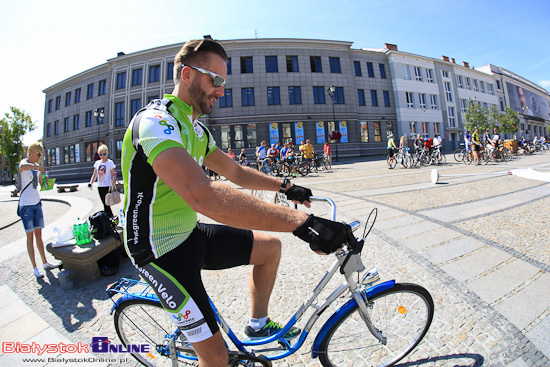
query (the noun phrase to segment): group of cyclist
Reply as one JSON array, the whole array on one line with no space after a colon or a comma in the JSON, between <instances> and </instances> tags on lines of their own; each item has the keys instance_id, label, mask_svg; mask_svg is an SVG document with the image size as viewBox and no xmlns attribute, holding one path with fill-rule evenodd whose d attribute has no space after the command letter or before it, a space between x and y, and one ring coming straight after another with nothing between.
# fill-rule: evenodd
<instances>
[{"instance_id":1,"label":"group of cyclist","mask_svg":"<svg viewBox=\"0 0 550 367\"><path fill-rule=\"evenodd\" d=\"M315 149L311 143L310 138L305 141L301 141L300 145L297 150L291 139L282 146L279 141L268 148L266 142L262 141L255 151L256 159L258 170L262 170L263 163L271 164L276 162L280 162L284 165L286 173L292 177L296 177L296 166L300 158L310 167L313 161L317 156ZM331 148L329 143L325 141L323 149L323 154L332 164L331 153ZM241 153L237 158L240 165L249 165L244 148Z\"/></svg>"},{"instance_id":2,"label":"group of cyclist","mask_svg":"<svg viewBox=\"0 0 550 367\"><path fill-rule=\"evenodd\" d=\"M435 151L439 151L442 147L443 141L441 137L436 133L433 138L428 138L424 139L421 134L417 134L417 136L414 142L415 154L416 160L419 160L420 155L425 151L428 155L432 155ZM388 138L387 150L388 156L387 158L388 168L393 169L394 165L393 163L396 158L394 157L395 151L399 151L408 150L408 139L405 135L400 138L399 146L397 147L394 141L394 135L395 134L391 133ZM406 167L405 161L401 161L402 166Z\"/></svg>"}]
</instances>

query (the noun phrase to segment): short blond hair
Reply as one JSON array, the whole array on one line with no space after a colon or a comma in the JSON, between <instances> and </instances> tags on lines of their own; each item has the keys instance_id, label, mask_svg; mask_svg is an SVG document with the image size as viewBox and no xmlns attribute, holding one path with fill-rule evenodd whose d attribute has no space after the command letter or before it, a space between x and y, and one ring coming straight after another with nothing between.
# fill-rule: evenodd
<instances>
[{"instance_id":1,"label":"short blond hair","mask_svg":"<svg viewBox=\"0 0 550 367\"><path fill-rule=\"evenodd\" d=\"M102 152L108 153L108 147L106 145L102 144L103 145L100 145L98 149L98 153L104 153Z\"/></svg>"},{"instance_id":2,"label":"short blond hair","mask_svg":"<svg viewBox=\"0 0 550 367\"><path fill-rule=\"evenodd\" d=\"M43 156L44 150L43 146L41 142L35 142L31 144L30 144L27 150L27 155L31 155L29 154L33 151L39 152L41 156Z\"/></svg>"}]
</instances>

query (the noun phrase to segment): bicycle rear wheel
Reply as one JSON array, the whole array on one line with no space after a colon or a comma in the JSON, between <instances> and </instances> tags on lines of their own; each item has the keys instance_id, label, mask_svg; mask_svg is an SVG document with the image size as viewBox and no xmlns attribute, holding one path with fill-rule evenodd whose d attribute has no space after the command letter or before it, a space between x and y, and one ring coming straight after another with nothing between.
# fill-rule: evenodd
<instances>
[{"instance_id":1,"label":"bicycle rear wheel","mask_svg":"<svg viewBox=\"0 0 550 367\"><path fill-rule=\"evenodd\" d=\"M375 328L381 331L382 335L388 339L385 346L371 334L360 315L358 306L353 308L332 327L320 345L319 352L319 358L323 366L327 367L344 366L390 366L404 358L408 353L416 347L426 334L433 318L434 306L432 298L428 291L419 285L403 283L381 292L375 295L368 300L367 306L371 320Z\"/></svg>"},{"instance_id":2,"label":"bicycle rear wheel","mask_svg":"<svg viewBox=\"0 0 550 367\"><path fill-rule=\"evenodd\" d=\"M306 162L299 162L296 168L299 174L303 176L307 176L307 175L310 171L309 167Z\"/></svg>"},{"instance_id":3,"label":"bicycle rear wheel","mask_svg":"<svg viewBox=\"0 0 550 367\"><path fill-rule=\"evenodd\" d=\"M464 155L465 149L456 149L454 153L454 159L458 162L462 162L464 158Z\"/></svg>"},{"instance_id":4,"label":"bicycle rear wheel","mask_svg":"<svg viewBox=\"0 0 550 367\"><path fill-rule=\"evenodd\" d=\"M144 344L149 345L149 353L143 353L131 352L132 356L145 366L172 366L172 361L169 355L169 351L164 349L170 341L172 336L177 335L175 342L175 346L178 353L178 361L192 362L188 359L181 358L181 355L186 355L194 358L196 355L192 347L181 333L165 311L159 303L147 300L129 300L131 301L122 302L116 310L114 316L115 329L120 340L125 347L129 344L140 346ZM158 351L162 349L164 353Z\"/></svg>"}]
</instances>

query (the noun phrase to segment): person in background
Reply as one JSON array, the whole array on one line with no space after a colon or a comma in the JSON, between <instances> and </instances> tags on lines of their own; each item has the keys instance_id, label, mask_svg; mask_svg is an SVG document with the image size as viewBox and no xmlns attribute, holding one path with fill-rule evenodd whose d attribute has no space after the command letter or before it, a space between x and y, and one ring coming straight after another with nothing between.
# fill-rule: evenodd
<instances>
[{"instance_id":1,"label":"person in background","mask_svg":"<svg viewBox=\"0 0 550 367\"><path fill-rule=\"evenodd\" d=\"M233 153L231 148L228 148L227 151L227 155L233 159L234 161L235 159L235 154Z\"/></svg>"},{"instance_id":2,"label":"person in background","mask_svg":"<svg viewBox=\"0 0 550 367\"><path fill-rule=\"evenodd\" d=\"M326 141L324 142L323 151L324 157L327 157L329 161L330 165L332 165L332 161L331 148L330 143L329 145L328 141Z\"/></svg>"},{"instance_id":3,"label":"person in background","mask_svg":"<svg viewBox=\"0 0 550 367\"><path fill-rule=\"evenodd\" d=\"M442 148L442 138L436 133L433 140L433 148Z\"/></svg>"},{"instance_id":4,"label":"person in background","mask_svg":"<svg viewBox=\"0 0 550 367\"><path fill-rule=\"evenodd\" d=\"M394 149L396 148L395 143L393 138L394 136L395 135L391 134L390 135L388 138L387 148L388 158L387 160L388 164L388 168L391 168L391 164L395 158L394 157Z\"/></svg>"},{"instance_id":5,"label":"person in background","mask_svg":"<svg viewBox=\"0 0 550 367\"><path fill-rule=\"evenodd\" d=\"M34 271L34 275L38 278L43 277L43 274L37 266L35 258L33 235L36 240L36 245L42 261L42 266L44 270L50 270L57 267L47 261L42 238L42 230L44 227L44 220L41 201L39 192L45 170L38 162L42 156L44 151L42 144L39 142L34 142L28 147L27 154L28 157L21 160L19 165L21 194L18 205L21 218L26 234L27 242L27 249Z\"/></svg>"},{"instance_id":6,"label":"person in background","mask_svg":"<svg viewBox=\"0 0 550 367\"><path fill-rule=\"evenodd\" d=\"M243 147L241 150L241 152L238 157L238 159L240 164L246 166L248 165L248 163L245 150Z\"/></svg>"},{"instance_id":7,"label":"person in background","mask_svg":"<svg viewBox=\"0 0 550 367\"><path fill-rule=\"evenodd\" d=\"M94 164L94 170L89 183L88 186L91 190L94 181L97 179L99 195L103 204L105 212L111 217L113 217L113 213L110 206L106 205L105 201L105 197L109 191L109 188L116 183L116 174L115 170L116 166L114 162L108 158L108 148L106 145L102 145L97 149L101 160L97 160Z\"/></svg>"},{"instance_id":8,"label":"person in background","mask_svg":"<svg viewBox=\"0 0 550 367\"><path fill-rule=\"evenodd\" d=\"M478 129L476 126L472 135L471 140L473 146L473 150L474 162L476 165L480 165L479 158L479 153L481 149L481 142Z\"/></svg>"},{"instance_id":9,"label":"person in background","mask_svg":"<svg viewBox=\"0 0 550 367\"><path fill-rule=\"evenodd\" d=\"M308 165L310 167L312 167L312 161L314 157L314 148L311 143L309 138L307 139L303 149L302 152L304 160Z\"/></svg>"}]
</instances>

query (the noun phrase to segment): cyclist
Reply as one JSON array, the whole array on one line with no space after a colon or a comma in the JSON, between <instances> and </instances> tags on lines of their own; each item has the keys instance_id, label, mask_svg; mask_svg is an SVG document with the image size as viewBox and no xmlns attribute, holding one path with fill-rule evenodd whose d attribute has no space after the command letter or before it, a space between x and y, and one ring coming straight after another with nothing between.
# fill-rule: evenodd
<instances>
[{"instance_id":1,"label":"cyclist","mask_svg":"<svg viewBox=\"0 0 550 367\"><path fill-rule=\"evenodd\" d=\"M481 142L479 134L478 127L474 127L474 132L471 137L471 140L473 148L474 163L478 165L480 164L479 159L479 154L481 147Z\"/></svg>"},{"instance_id":2,"label":"cyclist","mask_svg":"<svg viewBox=\"0 0 550 367\"><path fill-rule=\"evenodd\" d=\"M415 152L416 157L417 161L420 159L420 156L424 146L424 141L420 133L418 133L416 138L414 142Z\"/></svg>"},{"instance_id":3,"label":"cyclist","mask_svg":"<svg viewBox=\"0 0 550 367\"><path fill-rule=\"evenodd\" d=\"M395 158L394 159L394 155L395 143L393 137L395 136L392 134L390 134L388 138L387 148L388 156L387 163L388 161L388 168L391 168L391 164Z\"/></svg>"},{"instance_id":4,"label":"cyclist","mask_svg":"<svg viewBox=\"0 0 550 367\"><path fill-rule=\"evenodd\" d=\"M332 162L331 147L327 140L324 142L323 151L324 157L329 160L329 164L332 165Z\"/></svg>"},{"instance_id":5,"label":"cyclist","mask_svg":"<svg viewBox=\"0 0 550 367\"><path fill-rule=\"evenodd\" d=\"M166 311L195 349L201 366L226 366L228 361L227 349L218 327L200 276L201 269L223 269L248 264L253 265L250 280L251 302L251 319L245 330L247 336L255 338L273 334L283 327L268 319L268 303L275 282L282 244L276 237L260 232L237 228L249 228L257 230L290 232L309 243L311 248L318 253L331 253L341 247L350 231L349 226L316 217L288 208L264 202L226 184L208 181L201 169L202 163L244 188L285 192L289 200L309 205L310 190L257 172L236 163L217 147L211 133L197 118L205 114L210 114L215 101L223 95L227 68L227 56L222 46L213 39L188 41L175 57L174 68L175 84L173 93L152 101L134 116L124 136L122 154L122 168L125 190L125 223L124 232L125 248L138 271L154 290ZM226 225L203 224L197 221L198 212ZM292 338L300 333L300 329L291 329L285 337Z\"/></svg>"},{"instance_id":6,"label":"cyclist","mask_svg":"<svg viewBox=\"0 0 550 367\"><path fill-rule=\"evenodd\" d=\"M301 149L304 159L304 160L311 169L312 164L312 160L314 157L314 148L311 143L309 138L307 139L305 144L302 151L302 149Z\"/></svg>"},{"instance_id":7,"label":"cyclist","mask_svg":"<svg viewBox=\"0 0 550 367\"><path fill-rule=\"evenodd\" d=\"M261 166L262 162L266 159L267 154L266 143L265 141L262 141L259 147L257 147L256 152L256 159L259 172L260 170L261 172Z\"/></svg>"},{"instance_id":8,"label":"cyclist","mask_svg":"<svg viewBox=\"0 0 550 367\"><path fill-rule=\"evenodd\" d=\"M267 152L267 157L275 161L278 159L279 153L278 149L277 149L275 144L272 144L270 148Z\"/></svg>"}]
</instances>

